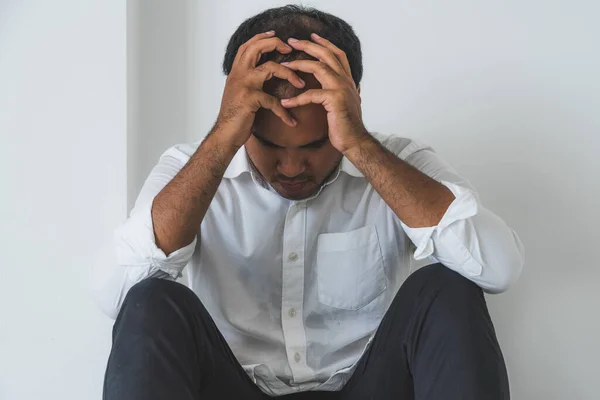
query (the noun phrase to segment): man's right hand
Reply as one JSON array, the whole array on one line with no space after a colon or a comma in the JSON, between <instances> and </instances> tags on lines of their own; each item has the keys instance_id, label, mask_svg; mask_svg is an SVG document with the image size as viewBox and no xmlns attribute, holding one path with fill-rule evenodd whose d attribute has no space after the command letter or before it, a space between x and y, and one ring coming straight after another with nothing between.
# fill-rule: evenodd
<instances>
[{"instance_id":1,"label":"man's right hand","mask_svg":"<svg viewBox=\"0 0 600 400\"><path fill-rule=\"evenodd\" d=\"M264 92L263 87L264 82L274 77L289 81L294 87L303 88L306 84L295 72L283 65L269 61L257 67L256 65L262 55L276 50L283 54L288 54L294 50L274 35L276 34L272 31L256 35L239 48L231 70L226 81L219 114L213 132L218 134L231 144L239 148L247 141L250 135L256 112L261 108L269 109L286 123L291 126L295 126L296 122L287 110L283 107L278 99Z\"/></svg>"}]
</instances>

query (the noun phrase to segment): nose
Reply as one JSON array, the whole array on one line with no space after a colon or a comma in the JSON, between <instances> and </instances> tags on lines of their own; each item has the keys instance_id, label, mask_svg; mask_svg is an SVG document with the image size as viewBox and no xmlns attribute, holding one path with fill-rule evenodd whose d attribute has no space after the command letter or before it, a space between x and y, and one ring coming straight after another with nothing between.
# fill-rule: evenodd
<instances>
[{"instance_id":1,"label":"nose","mask_svg":"<svg viewBox=\"0 0 600 400\"><path fill-rule=\"evenodd\" d=\"M305 171L306 167L305 161L300 154L288 152L288 153L281 156L278 160L277 169L279 173L289 178L293 178L301 174Z\"/></svg>"}]
</instances>

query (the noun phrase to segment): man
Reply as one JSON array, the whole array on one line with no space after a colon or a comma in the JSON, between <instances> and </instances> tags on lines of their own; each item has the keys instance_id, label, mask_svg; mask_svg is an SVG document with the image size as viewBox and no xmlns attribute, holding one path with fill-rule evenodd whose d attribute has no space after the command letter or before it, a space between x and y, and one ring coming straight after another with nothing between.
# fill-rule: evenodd
<instances>
[{"instance_id":1,"label":"man","mask_svg":"<svg viewBox=\"0 0 600 400\"><path fill-rule=\"evenodd\" d=\"M104 388L105 399L263 399L274 396L303 399L509 399L507 373L481 289L491 293L504 291L519 275L523 264L522 245L514 232L480 203L473 188L428 147L400 137L379 135L366 130L361 114L360 84L362 69L360 42L347 22L318 10L289 6L268 10L242 23L230 40L223 64L227 79L216 124L201 144L176 146L165 152L145 183L129 219L115 232L114 259L101 261L94 272L99 305L116 320ZM187 265L190 289L175 282Z\"/></svg>"}]
</instances>

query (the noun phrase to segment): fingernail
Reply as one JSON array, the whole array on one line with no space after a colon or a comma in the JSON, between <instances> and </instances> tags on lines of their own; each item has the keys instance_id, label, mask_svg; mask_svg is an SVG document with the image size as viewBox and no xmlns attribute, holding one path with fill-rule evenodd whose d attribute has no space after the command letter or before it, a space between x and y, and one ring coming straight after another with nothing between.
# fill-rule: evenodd
<instances>
[{"instance_id":1,"label":"fingernail","mask_svg":"<svg viewBox=\"0 0 600 400\"><path fill-rule=\"evenodd\" d=\"M294 125L294 127L297 123L297 121L296 120L292 118L291 121L292 125Z\"/></svg>"},{"instance_id":2,"label":"fingernail","mask_svg":"<svg viewBox=\"0 0 600 400\"><path fill-rule=\"evenodd\" d=\"M290 64L290 62L283 62L280 64L286 66Z\"/></svg>"},{"instance_id":3,"label":"fingernail","mask_svg":"<svg viewBox=\"0 0 600 400\"><path fill-rule=\"evenodd\" d=\"M299 41L298 39L293 38L289 38L288 41L292 43L295 43Z\"/></svg>"},{"instance_id":4,"label":"fingernail","mask_svg":"<svg viewBox=\"0 0 600 400\"><path fill-rule=\"evenodd\" d=\"M316 33L312 33L312 34L315 38L320 39L321 37Z\"/></svg>"},{"instance_id":5,"label":"fingernail","mask_svg":"<svg viewBox=\"0 0 600 400\"><path fill-rule=\"evenodd\" d=\"M271 35L275 33L275 31L273 30L271 30L264 33Z\"/></svg>"},{"instance_id":6,"label":"fingernail","mask_svg":"<svg viewBox=\"0 0 600 400\"><path fill-rule=\"evenodd\" d=\"M289 97L288 99L281 99L281 102L284 103L288 103L290 101Z\"/></svg>"},{"instance_id":7,"label":"fingernail","mask_svg":"<svg viewBox=\"0 0 600 400\"><path fill-rule=\"evenodd\" d=\"M299 79L299 80L303 87L305 85L305 81L300 78Z\"/></svg>"}]
</instances>

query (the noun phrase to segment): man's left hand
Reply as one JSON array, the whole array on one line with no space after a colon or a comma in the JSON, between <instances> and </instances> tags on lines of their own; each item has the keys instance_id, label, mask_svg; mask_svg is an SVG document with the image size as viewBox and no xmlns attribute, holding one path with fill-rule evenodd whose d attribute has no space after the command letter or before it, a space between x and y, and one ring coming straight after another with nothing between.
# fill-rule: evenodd
<instances>
[{"instance_id":1,"label":"man's left hand","mask_svg":"<svg viewBox=\"0 0 600 400\"><path fill-rule=\"evenodd\" d=\"M359 145L370 136L362 121L361 102L359 91L352 77L348 60L345 53L329 41L313 33L311 36L314 41L289 39L288 44L297 50L302 51L316 58L319 61L305 60L296 60L282 64L293 70L311 73L320 83L323 89L311 89L295 97L281 100L281 104L286 108L291 108L313 103L323 105L327 113L330 141L337 150L343 153Z\"/></svg>"}]
</instances>

